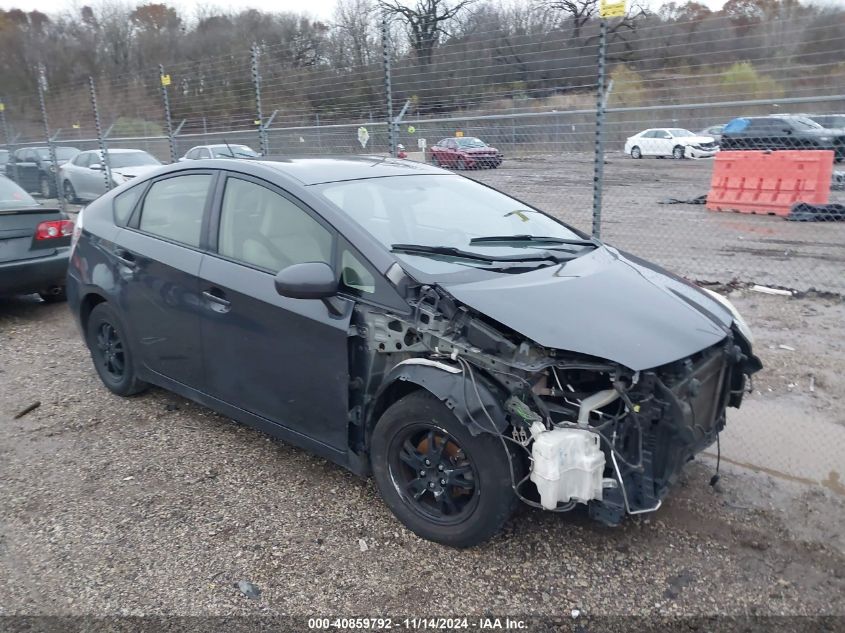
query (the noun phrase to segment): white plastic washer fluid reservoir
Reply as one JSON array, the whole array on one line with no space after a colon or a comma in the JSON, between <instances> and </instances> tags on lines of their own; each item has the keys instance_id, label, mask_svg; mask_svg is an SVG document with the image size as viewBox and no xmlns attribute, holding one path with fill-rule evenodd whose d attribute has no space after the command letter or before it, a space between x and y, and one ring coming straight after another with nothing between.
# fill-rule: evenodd
<instances>
[{"instance_id":1,"label":"white plastic washer fluid reservoir","mask_svg":"<svg viewBox=\"0 0 845 633\"><path fill-rule=\"evenodd\" d=\"M542 507L553 510L560 503L566 503L572 500L585 503L593 499L602 500L603 478L605 458L600 446L600 439L597 434L583 429L567 428L561 428L539 433L534 440L532 451L534 462L530 478L538 488Z\"/></svg>"}]
</instances>

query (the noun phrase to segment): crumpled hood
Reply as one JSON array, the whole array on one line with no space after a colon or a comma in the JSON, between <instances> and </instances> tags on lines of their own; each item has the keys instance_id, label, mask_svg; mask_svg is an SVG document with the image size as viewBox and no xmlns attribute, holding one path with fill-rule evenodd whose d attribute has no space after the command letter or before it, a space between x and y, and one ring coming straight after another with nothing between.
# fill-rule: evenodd
<instances>
[{"instance_id":1,"label":"crumpled hood","mask_svg":"<svg viewBox=\"0 0 845 633\"><path fill-rule=\"evenodd\" d=\"M708 143L716 142L712 136L690 136L688 137L680 137L677 139L687 143L697 144Z\"/></svg>"},{"instance_id":2,"label":"crumpled hood","mask_svg":"<svg viewBox=\"0 0 845 633\"><path fill-rule=\"evenodd\" d=\"M441 285L455 299L545 347L585 354L617 362L633 370L649 369L683 358L719 342L729 332L733 318L727 309L695 286L649 263L606 246L559 266L551 266L522 274L504 275L481 281Z\"/></svg>"},{"instance_id":3,"label":"crumpled hood","mask_svg":"<svg viewBox=\"0 0 845 633\"><path fill-rule=\"evenodd\" d=\"M145 174L160 167L160 165L144 165L140 166L134 166L118 168L113 168L111 172L130 178L138 177Z\"/></svg>"}]
</instances>

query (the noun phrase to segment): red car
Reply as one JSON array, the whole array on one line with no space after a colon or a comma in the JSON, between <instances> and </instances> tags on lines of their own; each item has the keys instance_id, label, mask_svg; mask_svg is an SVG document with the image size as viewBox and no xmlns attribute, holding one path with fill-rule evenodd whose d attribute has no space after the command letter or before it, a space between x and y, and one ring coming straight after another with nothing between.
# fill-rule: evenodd
<instances>
[{"instance_id":1,"label":"red car","mask_svg":"<svg viewBox=\"0 0 845 633\"><path fill-rule=\"evenodd\" d=\"M482 167L497 168L502 162L503 156L496 148L489 146L478 138L472 137L454 137L443 139L435 145L431 147L432 163L437 166L450 167L461 170Z\"/></svg>"}]
</instances>

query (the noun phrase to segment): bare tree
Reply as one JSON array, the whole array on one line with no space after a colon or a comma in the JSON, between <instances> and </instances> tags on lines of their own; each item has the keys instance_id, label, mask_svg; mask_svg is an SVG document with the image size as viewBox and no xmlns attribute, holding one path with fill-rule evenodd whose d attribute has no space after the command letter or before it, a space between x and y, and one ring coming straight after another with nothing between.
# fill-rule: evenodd
<instances>
[{"instance_id":1,"label":"bare tree","mask_svg":"<svg viewBox=\"0 0 845 633\"><path fill-rule=\"evenodd\" d=\"M379 4L386 13L398 17L405 25L409 37L409 41L419 65L427 66L432 63L434 51L442 35L447 34L446 24L455 17L464 9L476 0L461 0L450 7L445 0L416 0L412 6L407 6L400 0L379 0Z\"/></svg>"}]
</instances>

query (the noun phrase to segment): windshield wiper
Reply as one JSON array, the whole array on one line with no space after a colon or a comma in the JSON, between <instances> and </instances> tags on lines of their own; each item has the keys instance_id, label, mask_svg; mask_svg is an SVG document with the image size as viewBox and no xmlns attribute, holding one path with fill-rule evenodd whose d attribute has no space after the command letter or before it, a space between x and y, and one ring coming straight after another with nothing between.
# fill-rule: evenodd
<instances>
[{"instance_id":1,"label":"windshield wiper","mask_svg":"<svg viewBox=\"0 0 845 633\"><path fill-rule=\"evenodd\" d=\"M472 238L469 243L472 244L503 244L507 245L514 244L570 245L579 246L597 246L596 242L592 240L570 239L547 236L538 236L523 234L521 235L499 236L491 236Z\"/></svg>"},{"instance_id":2,"label":"windshield wiper","mask_svg":"<svg viewBox=\"0 0 845 633\"><path fill-rule=\"evenodd\" d=\"M440 255L463 259L473 260L490 264L508 262L545 261L559 262L568 261L571 257L545 251L538 251L533 254L520 254L504 256L491 256L473 252L460 250L454 247L406 244L392 244L391 252L426 255Z\"/></svg>"}]
</instances>

